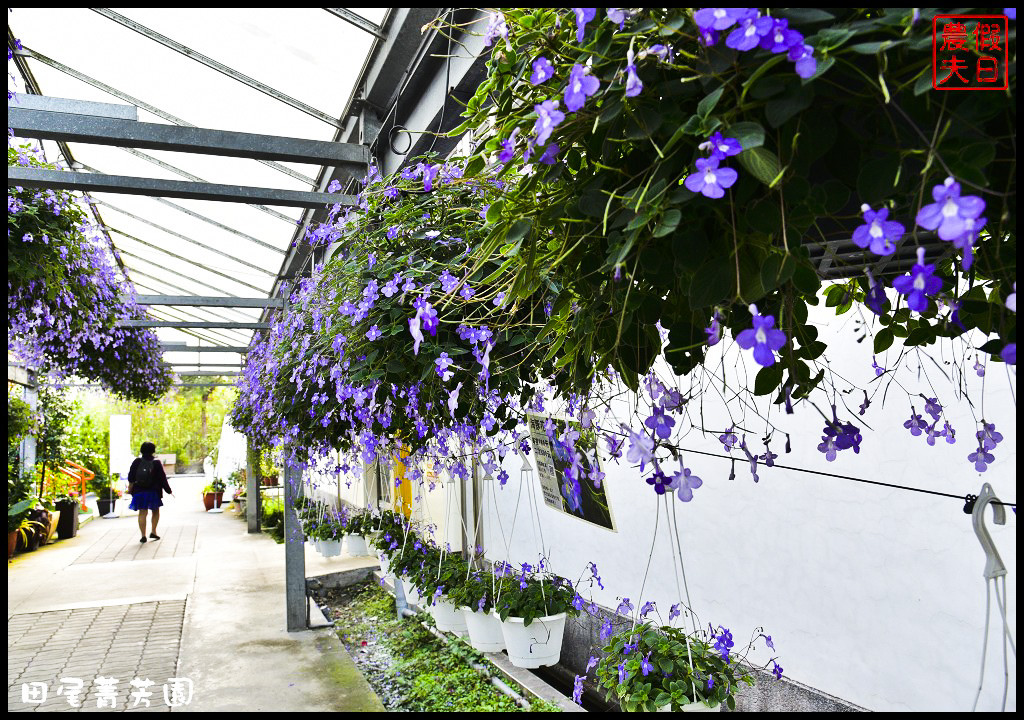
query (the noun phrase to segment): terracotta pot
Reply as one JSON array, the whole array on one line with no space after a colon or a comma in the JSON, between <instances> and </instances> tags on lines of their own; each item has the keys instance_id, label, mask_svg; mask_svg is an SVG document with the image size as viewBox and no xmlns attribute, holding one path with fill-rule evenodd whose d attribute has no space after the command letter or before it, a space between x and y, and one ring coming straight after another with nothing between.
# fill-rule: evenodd
<instances>
[{"instance_id":1,"label":"terracotta pot","mask_svg":"<svg viewBox=\"0 0 1024 720\"><path fill-rule=\"evenodd\" d=\"M203 501L205 509L208 511L215 507L219 507L222 503L223 492L211 493L203 493Z\"/></svg>"},{"instance_id":2,"label":"terracotta pot","mask_svg":"<svg viewBox=\"0 0 1024 720\"><path fill-rule=\"evenodd\" d=\"M9 559L13 557L17 544L18 539L18 535L17 531L9 532L8 539L8 557Z\"/></svg>"}]
</instances>

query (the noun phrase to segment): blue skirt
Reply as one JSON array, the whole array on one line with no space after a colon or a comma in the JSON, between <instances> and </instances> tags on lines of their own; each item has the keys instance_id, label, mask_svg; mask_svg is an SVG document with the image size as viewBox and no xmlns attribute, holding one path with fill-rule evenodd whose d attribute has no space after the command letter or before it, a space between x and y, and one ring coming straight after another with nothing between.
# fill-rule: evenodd
<instances>
[{"instance_id":1,"label":"blue skirt","mask_svg":"<svg viewBox=\"0 0 1024 720\"><path fill-rule=\"evenodd\" d=\"M158 509L163 505L159 490L155 491L136 491L133 495L129 508L136 511L143 510Z\"/></svg>"}]
</instances>

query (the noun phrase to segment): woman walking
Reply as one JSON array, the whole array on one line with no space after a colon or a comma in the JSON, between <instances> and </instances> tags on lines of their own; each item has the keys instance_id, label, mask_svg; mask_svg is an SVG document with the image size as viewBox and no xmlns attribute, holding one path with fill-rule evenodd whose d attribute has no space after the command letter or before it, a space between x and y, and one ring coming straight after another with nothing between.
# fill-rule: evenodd
<instances>
[{"instance_id":1,"label":"woman walking","mask_svg":"<svg viewBox=\"0 0 1024 720\"><path fill-rule=\"evenodd\" d=\"M144 442L140 449L141 457L134 460L128 472L128 493L133 496L129 508L139 512L138 520L141 537L139 543L147 543L146 530L147 513L152 512L152 520L150 538L154 540L160 539L156 532L159 519L159 509L162 505L162 495L164 490L173 495L161 462L153 457L156 448L152 442Z\"/></svg>"}]
</instances>

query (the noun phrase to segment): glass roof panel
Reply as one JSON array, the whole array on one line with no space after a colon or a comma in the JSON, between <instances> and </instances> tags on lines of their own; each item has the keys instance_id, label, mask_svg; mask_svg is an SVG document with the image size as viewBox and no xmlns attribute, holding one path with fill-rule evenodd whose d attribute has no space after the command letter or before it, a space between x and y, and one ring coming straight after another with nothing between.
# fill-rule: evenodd
<instances>
[{"instance_id":1,"label":"glass roof panel","mask_svg":"<svg viewBox=\"0 0 1024 720\"><path fill-rule=\"evenodd\" d=\"M25 46L195 126L330 141L336 128L85 8L19 8L9 15L9 26ZM266 296L270 290L303 210L278 206L263 210L242 204L169 198L169 202L236 231L224 229L153 198L96 192L97 208L140 294ZM319 8L267 9L191 8L187 9L135 8L115 11L334 118L340 116L374 39L371 35ZM181 172L209 182L310 191L310 184L254 160L146 150L140 151L182 172L160 166L120 148L70 142L75 160L106 174L185 180ZM34 59L27 61L44 95L119 104L128 102ZM163 341L196 343L198 336L217 343L247 344L252 330L158 328L157 332ZM152 314L163 318L259 320L260 309L152 308ZM352 11L378 25L384 20L387 8L359 8ZM320 166L280 163L312 179L320 172ZM139 121L169 124L167 119L140 108ZM56 143L44 142L48 160L61 159ZM176 355L175 361L195 362L199 354ZM25 89L19 77L15 90Z\"/></svg>"}]
</instances>

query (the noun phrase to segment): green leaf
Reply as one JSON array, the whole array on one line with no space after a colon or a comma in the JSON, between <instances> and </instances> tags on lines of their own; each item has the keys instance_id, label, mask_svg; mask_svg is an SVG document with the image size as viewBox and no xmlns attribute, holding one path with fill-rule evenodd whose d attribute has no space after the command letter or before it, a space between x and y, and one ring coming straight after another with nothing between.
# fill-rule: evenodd
<instances>
[{"instance_id":1,"label":"green leaf","mask_svg":"<svg viewBox=\"0 0 1024 720\"><path fill-rule=\"evenodd\" d=\"M740 162L754 177L770 187L782 173L781 165L777 156L769 150L763 147L757 147L742 151L737 157Z\"/></svg>"},{"instance_id":2,"label":"green leaf","mask_svg":"<svg viewBox=\"0 0 1024 720\"><path fill-rule=\"evenodd\" d=\"M766 395L772 392L780 385L782 380L783 368L781 363L777 362L770 366L762 368L758 373L755 379L754 390L754 395L759 396Z\"/></svg>"},{"instance_id":3,"label":"green leaf","mask_svg":"<svg viewBox=\"0 0 1024 720\"><path fill-rule=\"evenodd\" d=\"M514 223L508 232L506 239L506 242L513 243L520 241L527 235L533 223L532 219L521 219Z\"/></svg>"},{"instance_id":4,"label":"green leaf","mask_svg":"<svg viewBox=\"0 0 1024 720\"><path fill-rule=\"evenodd\" d=\"M788 93L784 96L770 101L765 105L765 115L771 127L777 128L794 116L811 106L813 99L813 93L810 88L796 86L799 90Z\"/></svg>"},{"instance_id":5,"label":"green leaf","mask_svg":"<svg viewBox=\"0 0 1024 720\"><path fill-rule=\"evenodd\" d=\"M870 159L862 165L857 181L857 191L859 199L863 202L874 205L888 198L895 191L895 184L900 168L900 159L898 153L889 153L881 157Z\"/></svg>"},{"instance_id":6,"label":"green leaf","mask_svg":"<svg viewBox=\"0 0 1024 720\"><path fill-rule=\"evenodd\" d=\"M915 97L933 89L933 78L930 70L926 70L915 83L913 90L913 93Z\"/></svg>"},{"instance_id":7,"label":"green leaf","mask_svg":"<svg viewBox=\"0 0 1024 720\"><path fill-rule=\"evenodd\" d=\"M824 28L813 38L810 44L814 45L817 50L824 52L839 47L855 35L855 31L848 28ZM817 42L813 42L816 38Z\"/></svg>"},{"instance_id":8,"label":"green leaf","mask_svg":"<svg viewBox=\"0 0 1024 720\"><path fill-rule=\"evenodd\" d=\"M719 101L724 91L724 87L721 87L708 95L699 102L697 109L697 114L701 119L706 119L713 110Z\"/></svg>"},{"instance_id":9,"label":"green leaf","mask_svg":"<svg viewBox=\"0 0 1024 720\"><path fill-rule=\"evenodd\" d=\"M677 209L673 208L665 212L653 234L656 237L661 237L669 234L675 231L681 220L681 211Z\"/></svg>"},{"instance_id":10,"label":"green leaf","mask_svg":"<svg viewBox=\"0 0 1024 720\"><path fill-rule=\"evenodd\" d=\"M717 258L704 264L695 274L690 287L689 293L690 307L696 309L707 307L724 300L734 293L735 269Z\"/></svg>"},{"instance_id":11,"label":"green leaf","mask_svg":"<svg viewBox=\"0 0 1024 720\"><path fill-rule=\"evenodd\" d=\"M764 144L765 134L764 127L755 122L740 122L734 124L722 133L723 137L736 139L740 144L743 150L747 150L760 147Z\"/></svg>"},{"instance_id":12,"label":"green leaf","mask_svg":"<svg viewBox=\"0 0 1024 720\"><path fill-rule=\"evenodd\" d=\"M858 43L850 46L848 49L856 53L863 54L874 54L905 43L905 40L884 40L880 41Z\"/></svg>"},{"instance_id":13,"label":"green leaf","mask_svg":"<svg viewBox=\"0 0 1024 720\"><path fill-rule=\"evenodd\" d=\"M500 219L504 204L504 200L498 200L489 207L486 214L486 221L490 224L497 223Z\"/></svg>"},{"instance_id":14,"label":"green leaf","mask_svg":"<svg viewBox=\"0 0 1024 720\"><path fill-rule=\"evenodd\" d=\"M894 336L893 331L887 327L880 330L876 335L874 339L874 352L877 354L885 351L894 343Z\"/></svg>"}]
</instances>

